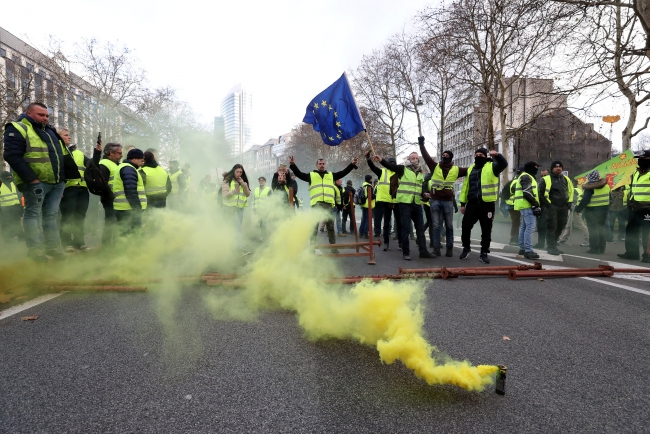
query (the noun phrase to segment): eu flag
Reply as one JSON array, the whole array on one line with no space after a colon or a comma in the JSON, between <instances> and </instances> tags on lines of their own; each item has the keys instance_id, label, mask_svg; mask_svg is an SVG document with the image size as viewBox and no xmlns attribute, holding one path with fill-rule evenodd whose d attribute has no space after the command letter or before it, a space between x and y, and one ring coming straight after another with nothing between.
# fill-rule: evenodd
<instances>
[{"instance_id":1,"label":"eu flag","mask_svg":"<svg viewBox=\"0 0 650 434\"><path fill-rule=\"evenodd\" d=\"M365 129L365 125L361 117L345 73L339 79L314 98L307 107L303 122L312 124L315 131L319 132L325 144L332 146L338 145L344 140L352 138Z\"/></svg>"}]
</instances>

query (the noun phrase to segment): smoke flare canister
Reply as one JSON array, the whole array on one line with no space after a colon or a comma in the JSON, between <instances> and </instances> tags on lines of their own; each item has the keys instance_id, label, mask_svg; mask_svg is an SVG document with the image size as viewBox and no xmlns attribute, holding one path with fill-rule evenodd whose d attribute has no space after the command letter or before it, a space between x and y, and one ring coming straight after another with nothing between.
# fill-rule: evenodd
<instances>
[{"instance_id":1,"label":"smoke flare canister","mask_svg":"<svg viewBox=\"0 0 650 434\"><path fill-rule=\"evenodd\" d=\"M506 377L507 367L503 365L497 365L498 369L496 376L496 387L495 392L500 395L505 395L506 381Z\"/></svg>"}]
</instances>

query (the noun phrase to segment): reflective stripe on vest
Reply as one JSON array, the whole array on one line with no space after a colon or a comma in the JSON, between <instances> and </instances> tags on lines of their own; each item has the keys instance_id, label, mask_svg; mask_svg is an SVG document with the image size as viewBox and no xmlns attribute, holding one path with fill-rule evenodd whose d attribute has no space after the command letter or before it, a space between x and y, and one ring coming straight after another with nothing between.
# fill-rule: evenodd
<instances>
[{"instance_id":1,"label":"reflective stripe on vest","mask_svg":"<svg viewBox=\"0 0 650 434\"><path fill-rule=\"evenodd\" d=\"M515 190L513 199L514 203L514 209L517 211L524 209L532 208L532 206L525 197L523 193L523 189L521 185L520 181L523 176L531 177L531 187L535 198L539 203L537 183L535 179L530 174L526 173L522 173L515 181Z\"/></svg>"},{"instance_id":2,"label":"reflective stripe on vest","mask_svg":"<svg viewBox=\"0 0 650 434\"><path fill-rule=\"evenodd\" d=\"M44 142L36 132L30 122L26 119L23 119L19 122L13 122L11 123L20 133L26 141L26 150L23 158L41 182L54 184L59 182L58 171L55 173L50 158L48 144ZM60 140L57 146L60 146L63 155L70 153ZM23 182L17 174L14 174L15 185L19 185ZM46 133L54 150L57 144L51 142L51 136ZM62 167L62 161L57 161L56 168ZM55 152L58 160L59 154Z\"/></svg>"},{"instance_id":3,"label":"reflective stripe on vest","mask_svg":"<svg viewBox=\"0 0 650 434\"><path fill-rule=\"evenodd\" d=\"M170 175L172 186L171 194L180 194L180 187L178 182L178 178L182 172L183 171L179 170Z\"/></svg>"},{"instance_id":4,"label":"reflective stripe on vest","mask_svg":"<svg viewBox=\"0 0 650 434\"><path fill-rule=\"evenodd\" d=\"M550 203L550 188L552 184L551 175L547 175L542 178L545 184L545 189L544 196L547 202ZM568 193L567 203L572 203L574 195L574 188L572 183L570 179L566 176L564 176L567 183L567 195Z\"/></svg>"},{"instance_id":5,"label":"reflective stripe on vest","mask_svg":"<svg viewBox=\"0 0 650 434\"><path fill-rule=\"evenodd\" d=\"M507 200L506 199L506 204L512 206L514 205L514 197L516 184L516 180L517 180L519 176L515 176L511 183L510 182L509 191L509 196Z\"/></svg>"},{"instance_id":6,"label":"reflective stripe on vest","mask_svg":"<svg viewBox=\"0 0 650 434\"><path fill-rule=\"evenodd\" d=\"M3 182L0 186L0 207L14 206L20 204L20 202L17 194L15 185L12 182L8 185Z\"/></svg>"},{"instance_id":7,"label":"reflective stripe on vest","mask_svg":"<svg viewBox=\"0 0 650 434\"><path fill-rule=\"evenodd\" d=\"M138 170L128 163L122 163L117 167L113 187L113 191L115 198L113 202L113 206L114 210L131 210L132 207L128 201L125 194L123 181L120 172L124 167L130 167L134 169L138 177L137 188L138 197L143 210L147 208L147 200L145 192L143 180Z\"/></svg>"},{"instance_id":8,"label":"reflective stripe on vest","mask_svg":"<svg viewBox=\"0 0 650 434\"><path fill-rule=\"evenodd\" d=\"M488 163L487 163L482 167L480 180L481 184L481 200L484 202L496 202L498 191L498 179L493 172L493 165ZM470 175L473 170L475 165L473 163L468 169L467 175L464 179L461 190L460 198L460 202L467 203L467 197L469 189L469 183Z\"/></svg>"},{"instance_id":9,"label":"reflective stripe on vest","mask_svg":"<svg viewBox=\"0 0 650 434\"><path fill-rule=\"evenodd\" d=\"M366 187L370 186L372 189L372 184L367 182L365 182L362 184L362 188L364 188L364 192L366 195L366 199L365 203L360 206L363 208L368 208L369 201L368 194L368 188Z\"/></svg>"},{"instance_id":10,"label":"reflective stripe on vest","mask_svg":"<svg viewBox=\"0 0 650 434\"><path fill-rule=\"evenodd\" d=\"M261 203L267 199L271 194L271 189L267 186L266 185L262 188L261 192L259 186L255 188L254 195L254 207L256 208L261 205L263 204Z\"/></svg>"},{"instance_id":11,"label":"reflective stripe on vest","mask_svg":"<svg viewBox=\"0 0 650 434\"><path fill-rule=\"evenodd\" d=\"M642 175L638 170L633 176L632 181L630 189L629 199L633 199L638 202L650 202L650 170Z\"/></svg>"},{"instance_id":12,"label":"reflective stripe on vest","mask_svg":"<svg viewBox=\"0 0 650 434\"><path fill-rule=\"evenodd\" d=\"M85 167L84 163L85 157L83 153L76 148L71 154L77 166L77 168L80 174L80 179L74 179L66 181L66 187L76 186L87 187L84 177Z\"/></svg>"},{"instance_id":13,"label":"reflective stripe on vest","mask_svg":"<svg viewBox=\"0 0 650 434\"><path fill-rule=\"evenodd\" d=\"M167 193L167 180L169 177L165 169L160 166L152 167L145 166L139 170L146 174L145 194L149 196L162 195Z\"/></svg>"},{"instance_id":14,"label":"reflective stripe on vest","mask_svg":"<svg viewBox=\"0 0 650 434\"><path fill-rule=\"evenodd\" d=\"M223 200L223 204L229 207L243 208L248 206L247 199L243 187L239 186L239 191L236 191L235 186L235 180L233 179L230 183L229 188L234 194L228 197L226 196L222 196Z\"/></svg>"},{"instance_id":15,"label":"reflective stripe on vest","mask_svg":"<svg viewBox=\"0 0 650 434\"><path fill-rule=\"evenodd\" d=\"M437 190L441 190L445 189L454 191L454 184L458 177L459 171L458 166L452 166L448 173L446 178L444 177L442 169L439 163L434 170L431 180L431 187L429 190L433 189Z\"/></svg>"},{"instance_id":16,"label":"reflective stripe on vest","mask_svg":"<svg viewBox=\"0 0 650 434\"><path fill-rule=\"evenodd\" d=\"M594 192L590 199L590 201L586 206L589 207L608 206L610 201L609 195L610 191L610 187L607 183L606 185L600 188L594 190Z\"/></svg>"},{"instance_id":17,"label":"reflective stripe on vest","mask_svg":"<svg viewBox=\"0 0 650 434\"><path fill-rule=\"evenodd\" d=\"M323 177L318 173L313 170L310 174L310 186L309 190L310 198L310 206L314 206L319 202L328 203L335 206L335 187L332 173L327 171Z\"/></svg>"},{"instance_id":18,"label":"reflective stripe on vest","mask_svg":"<svg viewBox=\"0 0 650 434\"><path fill-rule=\"evenodd\" d=\"M111 160L106 158L103 159L98 163L108 168L109 172L109 174L108 185L111 190L113 190L114 181L118 166L118 164L117 164Z\"/></svg>"},{"instance_id":19,"label":"reflective stripe on vest","mask_svg":"<svg viewBox=\"0 0 650 434\"><path fill-rule=\"evenodd\" d=\"M414 202L418 205L422 204L420 198L422 189L423 177L421 172L416 173L408 167L404 167L404 173L399 182L396 199L397 202L409 204Z\"/></svg>"},{"instance_id":20,"label":"reflective stripe on vest","mask_svg":"<svg viewBox=\"0 0 650 434\"><path fill-rule=\"evenodd\" d=\"M383 168L377 184L377 196L376 198L377 202L395 203L397 201L391 197L390 192L390 178L395 173L385 168Z\"/></svg>"}]
</instances>

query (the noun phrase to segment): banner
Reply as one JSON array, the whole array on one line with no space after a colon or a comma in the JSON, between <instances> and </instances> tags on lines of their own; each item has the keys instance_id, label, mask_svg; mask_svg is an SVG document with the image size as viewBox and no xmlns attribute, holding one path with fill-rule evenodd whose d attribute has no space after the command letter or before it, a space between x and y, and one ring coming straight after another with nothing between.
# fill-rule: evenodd
<instances>
[{"instance_id":1,"label":"banner","mask_svg":"<svg viewBox=\"0 0 650 434\"><path fill-rule=\"evenodd\" d=\"M637 162L631 150L627 150L626 152L622 153L589 171L576 176L574 178L578 183L579 186L587 182L587 176L591 171L596 170L598 171L601 177L606 179L611 189L614 189L631 183L631 177L637 169Z\"/></svg>"}]
</instances>

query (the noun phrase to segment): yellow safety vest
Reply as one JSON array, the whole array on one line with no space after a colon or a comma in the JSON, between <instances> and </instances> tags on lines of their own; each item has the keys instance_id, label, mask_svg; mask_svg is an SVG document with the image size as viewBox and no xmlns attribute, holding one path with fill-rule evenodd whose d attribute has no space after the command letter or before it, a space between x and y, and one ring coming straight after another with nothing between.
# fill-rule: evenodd
<instances>
[{"instance_id":1,"label":"yellow safety vest","mask_svg":"<svg viewBox=\"0 0 650 434\"><path fill-rule=\"evenodd\" d=\"M83 153L76 148L71 154L76 164L78 170L80 174L81 178L79 179L66 180L66 187L77 186L86 187L87 185L84 178L85 167L84 162L85 157Z\"/></svg>"},{"instance_id":2,"label":"yellow safety vest","mask_svg":"<svg viewBox=\"0 0 650 434\"><path fill-rule=\"evenodd\" d=\"M411 204L414 200L417 205L421 205L421 194L423 179L422 172L416 173L408 167L404 167L404 173L399 182L396 199L398 203Z\"/></svg>"},{"instance_id":3,"label":"yellow safety vest","mask_svg":"<svg viewBox=\"0 0 650 434\"><path fill-rule=\"evenodd\" d=\"M271 195L271 188L265 185L261 191L259 186L255 188L254 195L254 208L256 208L261 207L263 202Z\"/></svg>"},{"instance_id":4,"label":"yellow safety vest","mask_svg":"<svg viewBox=\"0 0 650 434\"><path fill-rule=\"evenodd\" d=\"M341 196L341 192L339 189L339 187L335 185L335 201L336 205L341 205L342 201Z\"/></svg>"},{"instance_id":5,"label":"yellow safety vest","mask_svg":"<svg viewBox=\"0 0 650 434\"><path fill-rule=\"evenodd\" d=\"M525 198L523 194L523 189L520 181L523 176L527 176L531 178L531 184L533 192L535 198L539 203L537 183L534 177L527 173L523 173L514 181L515 185L515 191L513 199L514 201L514 209L517 211L530 208L533 206Z\"/></svg>"},{"instance_id":6,"label":"yellow safety vest","mask_svg":"<svg viewBox=\"0 0 650 434\"><path fill-rule=\"evenodd\" d=\"M138 169L146 174L146 181L145 190L146 196L151 196L164 195L167 191L167 180L169 176L165 169L160 166L152 167L144 166L144 167Z\"/></svg>"},{"instance_id":7,"label":"yellow safety vest","mask_svg":"<svg viewBox=\"0 0 650 434\"><path fill-rule=\"evenodd\" d=\"M547 175L542 178L544 182L546 187L544 196L546 201L550 203L550 187L552 183L551 180L551 175ZM572 203L574 195L574 188L572 183L569 177L565 176L563 177L566 179L568 192L568 203Z\"/></svg>"},{"instance_id":8,"label":"yellow safety vest","mask_svg":"<svg viewBox=\"0 0 650 434\"><path fill-rule=\"evenodd\" d=\"M180 188L178 181L178 177L182 174L182 170L179 170L174 173L170 175L172 186L171 194L173 194L177 195L181 193Z\"/></svg>"},{"instance_id":9,"label":"yellow safety vest","mask_svg":"<svg viewBox=\"0 0 650 434\"><path fill-rule=\"evenodd\" d=\"M138 177L137 187L138 197L143 210L147 208L147 199L142 178L138 170L129 163L122 163L117 167L113 187L113 191L115 198L113 202L113 206L114 210L131 210L132 208L125 195L124 186L120 173L121 169L125 167L130 167L135 169Z\"/></svg>"},{"instance_id":10,"label":"yellow safety vest","mask_svg":"<svg viewBox=\"0 0 650 434\"><path fill-rule=\"evenodd\" d=\"M393 175L395 173L383 167L381 175L379 178L377 188L377 196L376 198L377 202L395 203L397 201L391 197L390 192L390 179Z\"/></svg>"},{"instance_id":11,"label":"yellow safety vest","mask_svg":"<svg viewBox=\"0 0 650 434\"><path fill-rule=\"evenodd\" d=\"M483 202L496 202L498 191L498 178L494 175L492 164L486 163L481 172L481 198ZM470 175L475 165L473 163L469 168L466 176L463 181L462 188L461 186L460 202L467 203L467 198L469 187L469 183Z\"/></svg>"},{"instance_id":12,"label":"yellow safety vest","mask_svg":"<svg viewBox=\"0 0 650 434\"><path fill-rule=\"evenodd\" d=\"M111 160L106 158L105 158L101 160L99 164L104 166L108 168L109 170L109 174L108 185L111 190L113 190L115 176L118 168L118 164L117 164Z\"/></svg>"},{"instance_id":13,"label":"yellow safety vest","mask_svg":"<svg viewBox=\"0 0 650 434\"><path fill-rule=\"evenodd\" d=\"M10 206L19 205L20 201L16 192L16 188L13 182L8 185L3 182L0 186L0 207L6 207Z\"/></svg>"},{"instance_id":14,"label":"yellow safety vest","mask_svg":"<svg viewBox=\"0 0 650 434\"><path fill-rule=\"evenodd\" d=\"M446 178L444 177L442 169L439 163L434 170L431 180L431 188L429 188L429 192L431 189L440 190L446 189L454 191L454 184L458 177L459 171L458 166L452 166L448 173Z\"/></svg>"},{"instance_id":15,"label":"yellow safety vest","mask_svg":"<svg viewBox=\"0 0 650 434\"><path fill-rule=\"evenodd\" d=\"M367 187L370 186L372 189L372 184L367 182L365 182L362 184L362 188L364 188L364 193L365 193L367 197L365 203L360 206L363 208L368 208L369 202Z\"/></svg>"},{"instance_id":16,"label":"yellow safety vest","mask_svg":"<svg viewBox=\"0 0 650 434\"><path fill-rule=\"evenodd\" d=\"M575 190L576 198L577 196L576 204L579 204L581 200L584 193L583 189L581 187L577 187Z\"/></svg>"},{"instance_id":17,"label":"yellow safety vest","mask_svg":"<svg viewBox=\"0 0 650 434\"><path fill-rule=\"evenodd\" d=\"M330 203L333 207L335 204L335 192L336 188L334 184L333 176L331 172L326 172L323 177L317 172L310 172L310 186L309 190L310 198L310 206L314 206L319 202Z\"/></svg>"},{"instance_id":18,"label":"yellow safety vest","mask_svg":"<svg viewBox=\"0 0 650 434\"><path fill-rule=\"evenodd\" d=\"M230 190L235 193L229 197L223 196L223 204L229 207L243 208L248 206L247 202L247 198L244 192L243 187L240 186L239 193L235 189L235 180L233 179L230 183Z\"/></svg>"},{"instance_id":19,"label":"yellow safety vest","mask_svg":"<svg viewBox=\"0 0 650 434\"><path fill-rule=\"evenodd\" d=\"M594 192L590 199L590 201L587 205L587 207L592 207L609 206L609 202L610 200L609 196L610 192L610 188L608 184L605 184L605 186L594 190Z\"/></svg>"},{"instance_id":20,"label":"yellow safety vest","mask_svg":"<svg viewBox=\"0 0 650 434\"><path fill-rule=\"evenodd\" d=\"M427 191L431 192L432 188L432 182L430 179L427 184ZM433 199L429 198L429 201L423 201L422 204L428 207L430 207L431 201Z\"/></svg>"},{"instance_id":21,"label":"yellow safety vest","mask_svg":"<svg viewBox=\"0 0 650 434\"><path fill-rule=\"evenodd\" d=\"M53 167L50 159L48 146L35 131L31 123L27 119L23 119L19 122L10 122L20 133L26 141L26 151L23 158L41 182L53 184L60 182L58 177L58 173L54 173ZM63 155L70 153L60 140L58 144L61 148ZM14 174L15 185L23 183L20 177L16 174ZM52 147L56 147L56 143L51 143ZM58 159L59 153L55 153Z\"/></svg>"},{"instance_id":22,"label":"yellow safety vest","mask_svg":"<svg viewBox=\"0 0 650 434\"><path fill-rule=\"evenodd\" d=\"M629 194L630 192L630 185L625 185L624 188L623 201L623 205L626 206L627 206Z\"/></svg>"},{"instance_id":23,"label":"yellow safety vest","mask_svg":"<svg viewBox=\"0 0 650 434\"><path fill-rule=\"evenodd\" d=\"M630 186L630 190L629 199L633 199L637 202L650 202L650 170L645 173L646 174L641 175L639 171L635 172L632 178L632 182Z\"/></svg>"},{"instance_id":24,"label":"yellow safety vest","mask_svg":"<svg viewBox=\"0 0 650 434\"><path fill-rule=\"evenodd\" d=\"M512 206L514 205L514 198L516 183L516 181L520 175L519 176L515 176L511 183L510 182L509 191L509 196L507 200L506 199L506 204Z\"/></svg>"}]
</instances>

